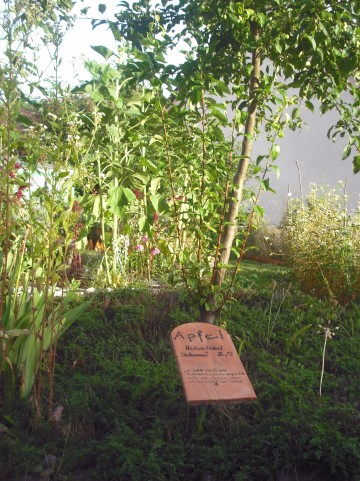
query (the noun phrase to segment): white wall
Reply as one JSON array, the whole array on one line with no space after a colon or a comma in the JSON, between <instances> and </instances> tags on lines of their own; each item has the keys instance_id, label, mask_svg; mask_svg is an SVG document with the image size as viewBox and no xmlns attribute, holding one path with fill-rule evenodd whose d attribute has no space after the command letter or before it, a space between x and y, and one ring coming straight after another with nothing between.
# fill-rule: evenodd
<instances>
[{"instance_id":1,"label":"white wall","mask_svg":"<svg viewBox=\"0 0 360 481\"><path fill-rule=\"evenodd\" d=\"M298 170L296 164L296 160L300 166L302 188L304 193L309 192L309 183L315 183L319 186L325 184L335 188L339 181L347 182L347 192L349 196L349 209L356 208L359 201L360 187L360 173L355 175L352 170L352 157L342 161L342 151L345 144L344 139L338 138L335 144L327 138L328 129L338 120L335 112L331 112L322 116L319 110L315 109L314 114L305 108L302 115L308 126L301 131L287 131L284 138L278 140L281 150L277 160L280 170L280 177L271 176L271 187L275 190L276 194L269 192L263 193L260 199L260 203L265 209L265 217L269 223L276 224L281 220L288 198L289 190L293 197L300 197L300 186ZM259 152L263 153L265 149L265 144L260 138L254 147L254 159Z\"/></svg>"}]
</instances>

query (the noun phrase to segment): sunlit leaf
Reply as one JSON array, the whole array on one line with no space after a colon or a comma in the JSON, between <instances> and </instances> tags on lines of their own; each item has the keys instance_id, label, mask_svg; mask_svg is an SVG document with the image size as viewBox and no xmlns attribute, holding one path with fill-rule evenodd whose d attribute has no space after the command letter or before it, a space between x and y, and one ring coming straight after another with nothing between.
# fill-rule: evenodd
<instances>
[{"instance_id":1,"label":"sunlit leaf","mask_svg":"<svg viewBox=\"0 0 360 481\"><path fill-rule=\"evenodd\" d=\"M91 45L91 47L94 51L98 53L104 58L107 60L112 56L116 54L115 53L105 46L99 45L95 46Z\"/></svg>"},{"instance_id":2,"label":"sunlit leaf","mask_svg":"<svg viewBox=\"0 0 360 481\"><path fill-rule=\"evenodd\" d=\"M273 161L276 160L280 152L280 146L276 144L276 145L273 146L271 150L271 157Z\"/></svg>"}]
</instances>

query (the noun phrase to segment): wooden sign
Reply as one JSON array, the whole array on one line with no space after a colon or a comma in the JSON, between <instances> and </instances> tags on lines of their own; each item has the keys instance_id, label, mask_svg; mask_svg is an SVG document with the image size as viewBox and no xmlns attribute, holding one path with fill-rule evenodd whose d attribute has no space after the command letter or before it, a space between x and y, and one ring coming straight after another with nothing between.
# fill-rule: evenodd
<instances>
[{"instance_id":1,"label":"wooden sign","mask_svg":"<svg viewBox=\"0 0 360 481\"><path fill-rule=\"evenodd\" d=\"M171 332L171 340L181 377L187 404L217 404L228 403L251 402L256 400L256 395L232 341L228 333L222 328L206 323L197 322L184 324L177 327Z\"/></svg>"}]
</instances>

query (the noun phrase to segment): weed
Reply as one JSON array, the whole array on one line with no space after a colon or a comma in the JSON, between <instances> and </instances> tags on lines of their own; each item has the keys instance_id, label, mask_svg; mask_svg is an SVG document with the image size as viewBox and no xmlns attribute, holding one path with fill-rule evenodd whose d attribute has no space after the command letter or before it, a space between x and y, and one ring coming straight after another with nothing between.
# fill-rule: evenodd
<instances>
[{"instance_id":1,"label":"weed","mask_svg":"<svg viewBox=\"0 0 360 481\"><path fill-rule=\"evenodd\" d=\"M326 351L327 341L333 338L335 334L335 331L339 329L339 327L333 328L330 327L330 322L328 322L327 326L324 327L321 325L318 326L323 330L324 334L324 340L322 358L321 375L320 379L319 396L321 397L322 393L322 389L323 379L325 364L325 357Z\"/></svg>"}]
</instances>

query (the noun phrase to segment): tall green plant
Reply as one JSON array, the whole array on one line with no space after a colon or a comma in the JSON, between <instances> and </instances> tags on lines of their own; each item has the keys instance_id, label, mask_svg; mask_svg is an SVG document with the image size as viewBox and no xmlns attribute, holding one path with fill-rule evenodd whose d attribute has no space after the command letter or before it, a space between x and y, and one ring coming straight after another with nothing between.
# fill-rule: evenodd
<instances>
[{"instance_id":1,"label":"tall green plant","mask_svg":"<svg viewBox=\"0 0 360 481\"><path fill-rule=\"evenodd\" d=\"M100 223L103 240L105 244L105 261L108 283L115 286L119 280L118 252L119 248L120 235L129 235L131 231L131 220L136 209L136 192L143 193L146 188L147 180L147 173L142 161L145 146L141 138L142 134L141 129L142 121L147 119L144 113L147 93L138 84L134 83L134 74L122 68L118 58L114 64L103 66L93 61L86 64L94 79L86 85L85 90L94 102L94 114L92 124L93 133L87 133L93 136L92 148L83 156L83 162L88 164L91 170L91 164L95 159L96 167L96 184L94 188L94 195L85 192L82 204L90 215L89 224L96 222ZM107 58L109 54L100 47L93 47Z\"/></svg>"},{"instance_id":2,"label":"tall green plant","mask_svg":"<svg viewBox=\"0 0 360 481\"><path fill-rule=\"evenodd\" d=\"M67 269L68 247L71 240L71 209L73 201L71 190L73 180L69 174L69 160L72 152L71 145L63 141L63 121L53 112L51 119L41 117L41 104L25 100L24 90L31 92L40 85L33 79L36 72L35 64L30 64L27 55L32 48L31 37L36 28L43 28L54 40L55 50L59 49L58 14L68 21L67 13L71 5L64 1L52 6L14 0L6 2L1 21L4 29L6 46L5 59L1 66L1 108L2 122L0 143L2 158L2 173L0 181L0 210L2 225L0 236L2 245L0 287L0 322L1 344L0 373L3 386L8 397L13 397L18 386L22 397L29 395L32 387L38 416L41 412L40 399L42 384L42 367L47 353L51 353L48 364L50 387L49 407L51 412L56 343L63 331L68 328L85 306L73 309L68 304L73 297L71 292L56 301L55 294L57 283L63 279L62 272ZM56 106L62 89L55 77L54 97ZM45 185L36 189L34 184L39 180L39 168ZM54 57L56 72L61 61L56 53ZM30 108L30 117L24 114ZM68 182L64 182L64 177L69 177Z\"/></svg>"}]
</instances>

